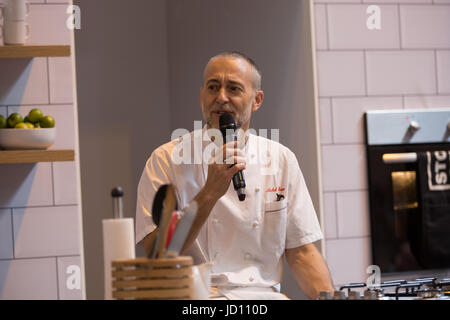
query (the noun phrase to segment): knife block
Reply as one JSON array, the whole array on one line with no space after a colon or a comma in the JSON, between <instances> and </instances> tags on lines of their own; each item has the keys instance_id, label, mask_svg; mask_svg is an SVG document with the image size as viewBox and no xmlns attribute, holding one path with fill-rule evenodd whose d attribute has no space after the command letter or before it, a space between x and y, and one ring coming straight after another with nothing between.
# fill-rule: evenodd
<instances>
[{"instance_id":1,"label":"knife block","mask_svg":"<svg viewBox=\"0 0 450 320\"><path fill-rule=\"evenodd\" d=\"M194 299L194 288L193 273L192 269L193 263L192 257L188 256L182 256L174 258L166 258L154 259L140 258L125 260L116 260L112 261L112 298L117 299Z\"/></svg>"}]
</instances>

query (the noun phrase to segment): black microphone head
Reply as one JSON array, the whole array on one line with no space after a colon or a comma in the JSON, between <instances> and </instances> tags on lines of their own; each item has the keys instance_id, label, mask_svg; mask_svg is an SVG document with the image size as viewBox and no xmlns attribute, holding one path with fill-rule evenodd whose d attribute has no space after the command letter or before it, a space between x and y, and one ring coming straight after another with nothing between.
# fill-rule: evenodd
<instances>
[{"instance_id":1,"label":"black microphone head","mask_svg":"<svg viewBox=\"0 0 450 320\"><path fill-rule=\"evenodd\" d=\"M236 125L233 117L232 114L228 113L223 113L219 118L219 127L221 131L223 129L221 128L230 129L236 129Z\"/></svg>"},{"instance_id":2,"label":"black microphone head","mask_svg":"<svg viewBox=\"0 0 450 320\"><path fill-rule=\"evenodd\" d=\"M227 141L227 135L229 135L231 129L234 132L236 129L236 124L232 115L233 114L227 113L223 113L219 118L219 128L221 132L225 144Z\"/></svg>"}]
</instances>

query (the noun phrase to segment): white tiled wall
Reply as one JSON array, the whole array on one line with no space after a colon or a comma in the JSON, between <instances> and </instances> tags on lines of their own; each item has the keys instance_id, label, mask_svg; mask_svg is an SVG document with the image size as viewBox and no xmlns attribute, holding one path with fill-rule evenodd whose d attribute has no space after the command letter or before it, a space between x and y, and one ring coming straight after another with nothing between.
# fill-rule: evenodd
<instances>
[{"instance_id":1,"label":"white tiled wall","mask_svg":"<svg viewBox=\"0 0 450 320\"><path fill-rule=\"evenodd\" d=\"M78 203L77 162L43 162L35 164L0 164L0 299L82 299L82 281L77 283L83 269L81 265L81 234ZM76 125L75 121L72 89L72 66L70 57L29 59L0 59L0 114L7 116L15 111L25 115L33 108L38 107L47 115L53 115L56 123L57 137L50 149L76 149L75 136ZM70 34L65 24L67 19L66 9L68 0L32 0L28 21L32 30L28 44L50 44L65 45L70 44Z\"/></svg>"},{"instance_id":2,"label":"white tiled wall","mask_svg":"<svg viewBox=\"0 0 450 320\"><path fill-rule=\"evenodd\" d=\"M441 108L450 107L450 0L314 0L316 54L318 80L322 154L322 165L324 212L324 224L327 260L336 286L351 282L365 282L367 278L366 269L371 263L370 228L366 160L362 117L365 111L379 109L424 108ZM380 8L381 30L369 30L366 25L368 5L376 5Z\"/></svg>"},{"instance_id":3,"label":"white tiled wall","mask_svg":"<svg viewBox=\"0 0 450 320\"><path fill-rule=\"evenodd\" d=\"M0 299L30 299L37 300L58 299L57 269L56 257L50 258L25 259L5 260L0 260L0 284L2 289L0 293Z\"/></svg>"}]
</instances>

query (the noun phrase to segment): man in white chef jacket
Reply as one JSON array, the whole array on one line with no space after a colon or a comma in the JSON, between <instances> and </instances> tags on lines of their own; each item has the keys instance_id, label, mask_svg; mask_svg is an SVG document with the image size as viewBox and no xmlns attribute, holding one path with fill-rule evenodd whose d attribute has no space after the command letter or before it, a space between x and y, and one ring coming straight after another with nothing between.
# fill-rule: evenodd
<instances>
[{"instance_id":1,"label":"man in white chef jacket","mask_svg":"<svg viewBox=\"0 0 450 320\"><path fill-rule=\"evenodd\" d=\"M197 202L199 209L182 251L183 254L193 256L195 263L210 262L212 275L211 299L287 299L279 290L282 274L284 254L296 281L309 298L316 299L321 291L334 291L330 274L324 259L313 243L323 237L312 202L295 155L287 148L277 142L249 133L251 114L262 106L264 95L261 86L261 74L254 62L245 55L235 52L226 52L211 58L205 67L200 92L201 108L206 124L203 128L184 135L157 148L147 161L138 186L136 221L136 242L142 244L148 253L157 228L152 219L151 212L154 195L162 183L175 185L178 206L184 209L193 199ZM219 116L224 113L231 113L241 133L239 142L232 142L222 145L211 132L216 132L219 127ZM243 170L246 183L246 200L239 201L231 179L238 170Z\"/></svg>"}]
</instances>

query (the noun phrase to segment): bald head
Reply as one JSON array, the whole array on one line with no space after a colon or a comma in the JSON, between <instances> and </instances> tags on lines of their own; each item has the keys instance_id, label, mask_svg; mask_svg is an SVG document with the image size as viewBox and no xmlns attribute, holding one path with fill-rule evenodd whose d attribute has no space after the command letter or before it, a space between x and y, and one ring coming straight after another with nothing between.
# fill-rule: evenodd
<instances>
[{"instance_id":1,"label":"bald head","mask_svg":"<svg viewBox=\"0 0 450 320\"><path fill-rule=\"evenodd\" d=\"M252 73L252 79L253 89L256 90L261 90L261 72L255 62L249 57L242 53L233 51L231 52L223 52L210 58L210 59L204 69L203 76L203 82L205 79L205 75L208 65L214 60L225 57L230 58L241 60L245 63L248 64L251 69Z\"/></svg>"}]
</instances>

